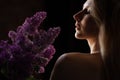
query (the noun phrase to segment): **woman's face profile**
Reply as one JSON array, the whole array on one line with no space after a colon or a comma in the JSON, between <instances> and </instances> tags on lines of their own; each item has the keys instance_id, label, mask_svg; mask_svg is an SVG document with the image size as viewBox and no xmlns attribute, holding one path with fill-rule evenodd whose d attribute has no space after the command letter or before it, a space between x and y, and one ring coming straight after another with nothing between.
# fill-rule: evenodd
<instances>
[{"instance_id":1,"label":"woman's face profile","mask_svg":"<svg viewBox=\"0 0 120 80\"><path fill-rule=\"evenodd\" d=\"M93 38L97 36L98 36L99 28L98 30L98 25L97 25L95 20L91 13L93 13L93 9L92 11L94 5L93 0L88 0L84 3L83 7L84 8L73 16L76 22L75 24L76 28L75 26L76 33L75 31L75 37L78 39L84 39Z\"/></svg>"}]
</instances>

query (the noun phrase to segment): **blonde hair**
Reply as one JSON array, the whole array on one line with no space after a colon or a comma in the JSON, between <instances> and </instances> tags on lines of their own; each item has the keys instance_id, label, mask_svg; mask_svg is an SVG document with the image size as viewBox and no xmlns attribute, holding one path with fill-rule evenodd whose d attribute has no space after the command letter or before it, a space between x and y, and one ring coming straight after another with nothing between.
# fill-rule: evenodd
<instances>
[{"instance_id":1,"label":"blonde hair","mask_svg":"<svg viewBox=\"0 0 120 80\"><path fill-rule=\"evenodd\" d=\"M105 68L107 76L107 79L105 80L109 79L107 80L120 80L120 61L119 63L120 59L120 0L94 0L95 7L94 8L95 17L97 21L98 24L101 25L100 28L100 32L99 39L100 43L101 53L103 59L104 65L105 63Z\"/></svg>"}]
</instances>

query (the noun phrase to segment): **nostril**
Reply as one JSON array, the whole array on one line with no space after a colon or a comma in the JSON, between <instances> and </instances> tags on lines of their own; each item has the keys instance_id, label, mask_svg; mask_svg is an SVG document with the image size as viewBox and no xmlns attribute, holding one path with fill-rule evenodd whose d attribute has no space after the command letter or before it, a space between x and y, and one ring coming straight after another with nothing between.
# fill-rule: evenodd
<instances>
[{"instance_id":1,"label":"nostril","mask_svg":"<svg viewBox=\"0 0 120 80\"><path fill-rule=\"evenodd\" d=\"M74 20L79 21L80 21L80 16L76 14L73 16Z\"/></svg>"},{"instance_id":2,"label":"nostril","mask_svg":"<svg viewBox=\"0 0 120 80\"><path fill-rule=\"evenodd\" d=\"M74 20L76 20L76 15L77 14L73 15Z\"/></svg>"},{"instance_id":3,"label":"nostril","mask_svg":"<svg viewBox=\"0 0 120 80\"><path fill-rule=\"evenodd\" d=\"M81 20L81 18L79 17L75 17L75 20L78 22L82 21Z\"/></svg>"},{"instance_id":4,"label":"nostril","mask_svg":"<svg viewBox=\"0 0 120 80\"><path fill-rule=\"evenodd\" d=\"M77 12L77 13L73 15L73 17L76 21L80 16L80 12Z\"/></svg>"},{"instance_id":5,"label":"nostril","mask_svg":"<svg viewBox=\"0 0 120 80\"><path fill-rule=\"evenodd\" d=\"M73 15L73 18L78 21L81 21L83 18L87 10L88 9L83 9L85 10L80 11L77 13Z\"/></svg>"},{"instance_id":6,"label":"nostril","mask_svg":"<svg viewBox=\"0 0 120 80\"><path fill-rule=\"evenodd\" d=\"M80 21L83 17L83 13L82 12L84 11L81 11L73 15L73 18L78 21Z\"/></svg>"}]
</instances>

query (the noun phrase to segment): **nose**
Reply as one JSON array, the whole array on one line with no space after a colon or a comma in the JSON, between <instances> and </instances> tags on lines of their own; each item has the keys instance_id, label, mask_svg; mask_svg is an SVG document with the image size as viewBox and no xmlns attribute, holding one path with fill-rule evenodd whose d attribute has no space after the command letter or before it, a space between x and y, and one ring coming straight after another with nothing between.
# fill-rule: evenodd
<instances>
[{"instance_id":1,"label":"nose","mask_svg":"<svg viewBox=\"0 0 120 80\"><path fill-rule=\"evenodd\" d=\"M83 19L81 18L83 18L86 11L87 10L82 10L73 15L74 20L79 21Z\"/></svg>"}]
</instances>

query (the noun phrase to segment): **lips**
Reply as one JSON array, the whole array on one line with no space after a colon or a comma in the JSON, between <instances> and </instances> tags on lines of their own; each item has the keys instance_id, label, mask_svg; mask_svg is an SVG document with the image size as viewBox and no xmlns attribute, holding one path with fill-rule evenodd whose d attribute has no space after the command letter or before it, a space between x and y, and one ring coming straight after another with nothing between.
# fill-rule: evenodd
<instances>
[{"instance_id":1,"label":"lips","mask_svg":"<svg viewBox=\"0 0 120 80\"><path fill-rule=\"evenodd\" d=\"M80 23L79 25L77 21L75 24L76 27L74 27L78 30L80 30Z\"/></svg>"}]
</instances>

